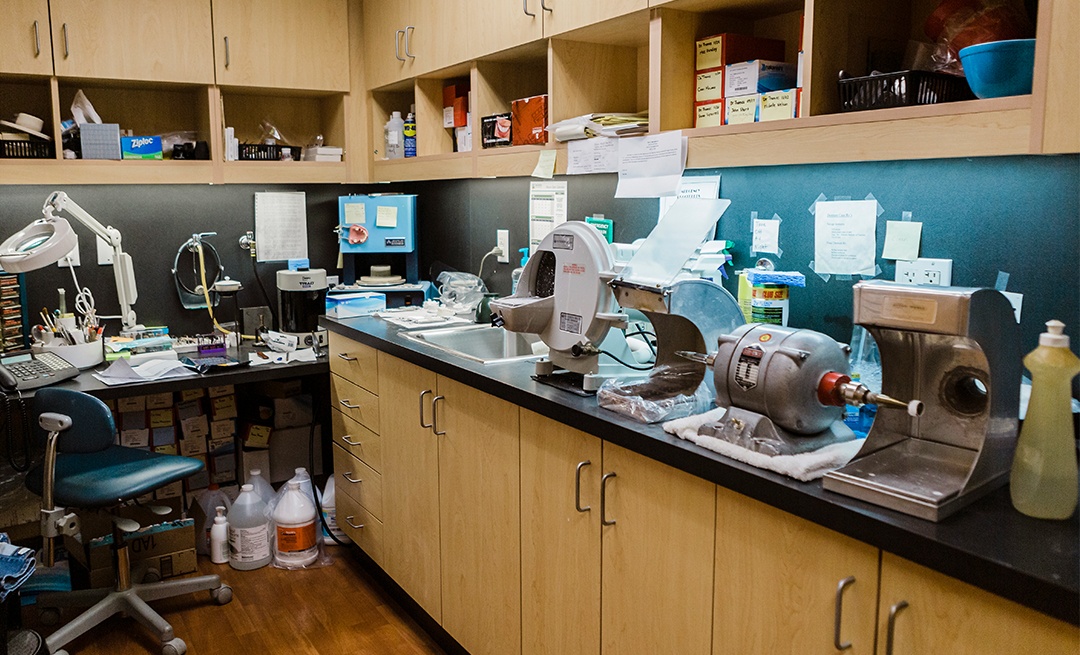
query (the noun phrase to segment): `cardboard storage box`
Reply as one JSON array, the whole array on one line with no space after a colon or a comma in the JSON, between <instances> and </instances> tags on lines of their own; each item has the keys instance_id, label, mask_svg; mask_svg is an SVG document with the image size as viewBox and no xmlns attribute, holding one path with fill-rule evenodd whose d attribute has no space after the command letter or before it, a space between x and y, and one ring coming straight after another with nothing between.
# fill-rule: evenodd
<instances>
[{"instance_id":1,"label":"cardboard storage box","mask_svg":"<svg viewBox=\"0 0 1080 655\"><path fill-rule=\"evenodd\" d=\"M714 102L723 99L724 93L724 69L718 69L713 71L700 72L696 74L695 103L699 103Z\"/></svg>"},{"instance_id":2,"label":"cardboard storage box","mask_svg":"<svg viewBox=\"0 0 1080 655\"><path fill-rule=\"evenodd\" d=\"M163 159L162 141L160 136L135 136L131 137L121 137L121 158L126 160L130 159L145 160L159 160Z\"/></svg>"},{"instance_id":3,"label":"cardboard storage box","mask_svg":"<svg viewBox=\"0 0 1080 655\"><path fill-rule=\"evenodd\" d=\"M695 108L695 127L713 127L723 125L724 111L725 103L721 100L712 102L698 104Z\"/></svg>"},{"instance_id":4,"label":"cardboard storage box","mask_svg":"<svg viewBox=\"0 0 1080 655\"><path fill-rule=\"evenodd\" d=\"M311 394L299 394L285 398L254 398L246 409L252 421L269 425L275 429L291 428L311 424L313 415L312 398Z\"/></svg>"},{"instance_id":5,"label":"cardboard storage box","mask_svg":"<svg viewBox=\"0 0 1080 655\"><path fill-rule=\"evenodd\" d=\"M748 95L725 98L725 115L724 124L728 125L733 124L739 124L752 123L758 121L759 98L758 94Z\"/></svg>"},{"instance_id":6,"label":"cardboard storage box","mask_svg":"<svg viewBox=\"0 0 1080 655\"><path fill-rule=\"evenodd\" d=\"M796 89L785 90L759 94L759 100L758 121L763 122L793 118L797 116L799 96Z\"/></svg>"},{"instance_id":7,"label":"cardboard storage box","mask_svg":"<svg viewBox=\"0 0 1080 655\"><path fill-rule=\"evenodd\" d=\"M448 84L443 89L443 128L450 128L464 127L467 123L468 105L468 96L469 88L467 83Z\"/></svg>"},{"instance_id":8,"label":"cardboard storage box","mask_svg":"<svg viewBox=\"0 0 1080 655\"><path fill-rule=\"evenodd\" d=\"M311 475L320 475L323 470L322 438L320 426L316 426L314 439L315 451L314 458L316 470L310 471L310 425L273 431L269 443L269 469L263 469L263 476L273 483L283 482L293 477L297 467L308 468Z\"/></svg>"},{"instance_id":9,"label":"cardboard storage box","mask_svg":"<svg viewBox=\"0 0 1080 655\"><path fill-rule=\"evenodd\" d=\"M785 43L781 40L761 38L735 33L724 33L696 41L696 71L702 71L722 67L733 63L757 59L774 60L783 60L785 56Z\"/></svg>"},{"instance_id":10,"label":"cardboard storage box","mask_svg":"<svg viewBox=\"0 0 1080 655\"><path fill-rule=\"evenodd\" d=\"M157 568L164 578L191 572L196 570L195 556L194 519L179 519L174 521L160 522L143 526L138 531L125 535L133 568L142 568L135 565L144 564ZM90 536L93 528L101 526L95 521L82 520L81 536L64 536L64 544L73 566L72 577L74 588L77 581L74 565L78 564L85 574L79 582L91 587L110 586L114 581L113 556L111 522L107 533L99 536ZM180 497L169 500L179 504ZM178 554L190 551L190 557Z\"/></svg>"},{"instance_id":11,"label":"cardboard storage box","mask_svg":"<svg viewBox=\"0 0 1080 655\"><path fill-rule=\"evenodd\" d=\"M511 137L512 145L542 145L547 143L547 95L544 94L516 100L511 103Z\"/></svg>"},{"instance_id":12,"label":"cardboard storage box","mask_svg":"<svg viewBox=\"0 0 1080 655\"><path fill-rule=\"evenodd\" d=\"M782 90L795 87L796 79L796 65L781 61L755 60L745 62L730 64L725 68L725 97L731 97Z\"/></svg>"}]
</instances>

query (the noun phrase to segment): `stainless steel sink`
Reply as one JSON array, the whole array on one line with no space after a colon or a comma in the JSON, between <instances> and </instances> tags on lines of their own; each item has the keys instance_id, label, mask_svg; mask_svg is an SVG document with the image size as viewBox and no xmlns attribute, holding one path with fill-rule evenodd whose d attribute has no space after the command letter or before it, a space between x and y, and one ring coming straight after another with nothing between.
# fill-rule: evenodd
<instances>
[{"instance_id":1,"label":"stainless steel sink","mask_svg":"<svg viewBox=\"0 0 1080 655\"><path fill-rule=\"evenodd\" d=\"M449 354L485 364L492 364L540 358L544 353L533 353L533 343L540 343L537 336L510 332L502 328L482 325L424 330L404 333L405 338L432 346Z\"/></svg>"}]
</instances>

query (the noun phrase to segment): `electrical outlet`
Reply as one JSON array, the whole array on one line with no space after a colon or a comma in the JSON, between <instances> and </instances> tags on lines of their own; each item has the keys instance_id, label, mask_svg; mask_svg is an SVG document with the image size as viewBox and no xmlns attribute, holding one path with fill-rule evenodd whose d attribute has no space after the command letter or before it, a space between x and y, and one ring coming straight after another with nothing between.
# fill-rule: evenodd
<instances>
[{"instance_id":1,"label":"electrical outlet","mask_svg":"<svg viewBox=\"0 0 1080 655\"><path fill-rule=\"evenodd\" d=\"M68 267L70 261L70 266L75 267L80 266L80 252L78 240L78 235L76 235L76 244L68 254L57 262L58 267Z\"/></svg>"},{"instance_id":2,"label":"electrical outlet","mask_svg":"<svg viewBox=\"0 0 1080 655\"><path fill-rule=\"evenodd\" d=\"M510 263L509 252L509 231L504 229L497 229L497 247L501 249L501 253L497 257L497 261L500 263Z\"/></svg>"},{"instance_id":3,"label":"electrical outlet","mask_svg":"<svg viewBox=\"0 0 1080 655\"><path fill-rule=\"evenodd\" d=\"M99 265L113 265L113 249L106 241L99 236L95 237L97 252L97 261Z\"/></svg>"},{"instance_id":4,"label":"electrical outlet","mask_svg":"<svg viewBox=\"0 0 1080 655\"><path fill-rule=\"evenodd\" d=\"M944 259L920 258L912 261L897 260L895 264L895 281L909 284L924 285L951 286L952 259Z\"/></svg>"}]
</instances>

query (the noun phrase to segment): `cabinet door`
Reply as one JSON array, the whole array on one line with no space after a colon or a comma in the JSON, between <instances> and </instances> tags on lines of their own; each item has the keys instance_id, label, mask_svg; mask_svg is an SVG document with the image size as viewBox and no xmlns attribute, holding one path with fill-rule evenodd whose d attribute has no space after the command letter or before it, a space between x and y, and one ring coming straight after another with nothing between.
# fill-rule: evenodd
<instances>
[{"instance_id":1,"label":"cabinet door","mask_svg":"<svg viewBox=\"0 0 1080 655\"><path fill-rule=\"evenodd\" d=\"M543 0L550 11L544 11L544 36L551 36L647 8L648 0ZM536 0L536 5L541 4Z\"/></svg>"},{"instance_id":2,"label":"cabinet door","mask_svg":"<svg viewBox=\"0 0 1080 655\"><path fill-rule=\"evenodd\" d=\"M470 3L469 9L470 15L468 38L469 49L466 54L470 58L476 58L535 41L543 38L543 11L539 0L481 0Z\"/></svg>"},{"instance_id":3,"label":"cabinet door","mask_svg":"<svg viewBox=\"0 0 1080 655\"><path fill-rule=\"evenodd\" d=\"M470 48L469 41L472 35L469 23L470 12L468 0L412 0L412 9L405 27L406 31L404 44L406 57L412 59L413 76L456 65L467 60Z\"/></svg>"},{"instance_id":4,"label":"cabinet door","mask_svg":"<svg viewBox=\"0 0 1080 655\"><path fill-rule=\"evenodd\" d=\"M436 386L435 373L380 352L378 358L380 381L380 405L384 498L384 533L383 540L385 569L397 583L438 622L441 616L439 483L439 463L438 442L430 429L421 427L421 403L428 407ZM430 413L423 420L430 421Z\"/></svg>"},{"instance_id":5,"label":"cabinet door","mask_svg":"<svg viewBox=\"0 0 1080 655\"><path fill-rule=\"evenodd\" d=\"M1037 653L1041 655L1076 655L1080 650L1080 632L1077 628L886 552L882 554L880 602L878 612L878 653L894 655L921 655L927 653L947 653L951 655L983 655L987 653ZM890 639L890 614L893 618L894 628Z\"/></svg>"},{"instance_id":6,"label":"cabinet door","mask_svg":"<svg viewBox=\"0 0 1080 655\"><path fill-rule=\"evenodd\" d=\"M6 16L0 22L0 42L6 45L0 49L0 72L28 74L51 75L53 71L52 62L48 0L10 0L4 3Z\"/></svg>"},{"instance_id":7,"label":"cabinet door","mask_svg":"<svg viewBox=\"0 0 1080 655\"><path fill-rule=\"evenodd\" d=\"M523 409L520 413L521 426L521 461L522 655L597 655L600 646L601 570L599 507L599 482L602 465L600 439Z\"/></svg>"},{"instance_id":8,"label":"cabinet door","mask_svg":"<svg viewBox=\"0 0 1080 655\"><path fill-rule=\"evenodd\" d=\"M348 12L346 0L261 0L257 3L246 0L213 0L213 12L215 65L217 84L222 85L337 91L349 91Z\"/></svg>"},{"instance_id":9,"label":"cabinet door","mask_svg":"<svg viewBox=\"0 0 1080 655\"><path fill-rule=\"evenodd\" d=\"M610 524L602 527L602 654L607 655L674 653L681 655L703 655L710 652L713 591L713 567L715 524L715 485L617 446L603 444L604 474L615 473L602 487L602 514Z\"/></svg>"},{"instance_id":10,"label":"cabinet door","mask_svg":"<svg viewBox=\"0 0 1080 655\"><path fill-rule=\"evenodd\" d=\"M364 19L364 32L363 55L366 67L366 82L369 88L377 88L410 77L413 70L413 58L406 57L404 49L404 32L410 17L413 0L403 0L396 2L385 0L369 0L363 5Z\"/></svg>"},{"instance_id":11,"label":"cabinet door","mask_svg":"<svg viewBox=\"0 0 1080 655\"><path fill-rule=\"evenodd\" d=\"M148 1L144 0L51 0L52 37L56 76L63 76L208 84L213 84L211 12L209 0Z\"/></svg>"},{"instance_id":12,"label":"cabinet door","mask_svg":"<svg viewBox=\"0 0 1080 655\"><path fill-rule=\"evenodd\" d=\"M509 655L520 652L521 576L519 494L519 432L518 407L441 376L437 379L440 400L435 403L435 429L439 433L439 481L441 513L443 627L472 655Z\"/></svg>"},{"instance_id":13,"label":"cabinet door","mask_svg":"<svg viewBox=\"0 0 1080 655\"><path fill-rule=\"evenodd\" d=\"M874 648L874 627L877 598L878 550L872 547L723 488L718 488L715 570L714 635L714 655L732 653L819 654L836 653L835 643L851 643L843 652L853 655L872 655ZM835 635L838 592L843 595L839 636ZM841 581L853 578L839 589Z\"/></svg>"}]
</instances>

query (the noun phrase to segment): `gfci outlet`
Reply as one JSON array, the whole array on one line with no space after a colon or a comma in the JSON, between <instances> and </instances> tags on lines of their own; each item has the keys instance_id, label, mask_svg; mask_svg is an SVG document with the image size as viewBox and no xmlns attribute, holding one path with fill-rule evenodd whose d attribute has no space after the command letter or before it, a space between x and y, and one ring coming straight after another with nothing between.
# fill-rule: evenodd
<instances>
[{"instance_id":1,"label":"gfci outlet","mask_svg":"<svg viewBox=\"0 0 1080 655\"><path fill-rule=\"evenodd\" d=\"M509 231L504 229L499 229L497 232L497 240L496 245L501 251L496 260L500 263L510 263L509 252Z\"/></svg>"},{"instance_id":2,"label":"gfci outlet","mask_svg":"<svg viewBox=\"0 0 1080 655\"><path fill-rule=\"evenodd\" d=\"M952 260L947 259L920 258L912 261L897 260L895 264L895 281L909 284L947 286L951 286Z\"/></svg>"}]
</instances>

